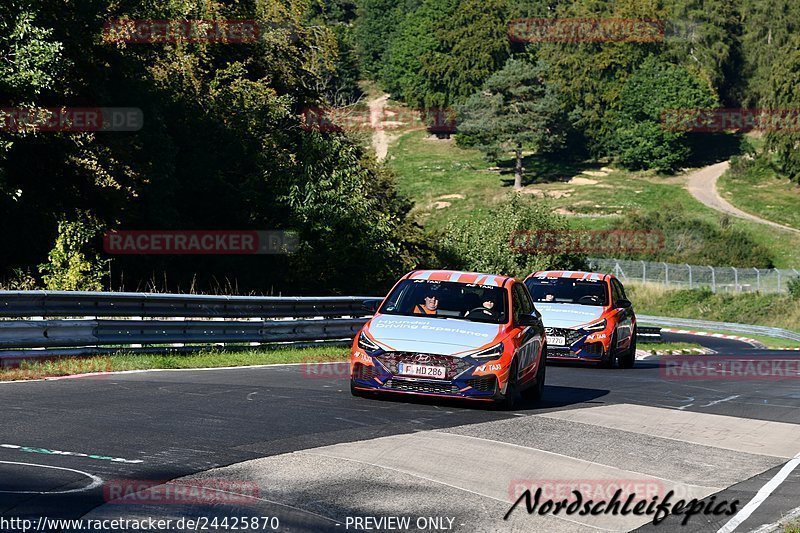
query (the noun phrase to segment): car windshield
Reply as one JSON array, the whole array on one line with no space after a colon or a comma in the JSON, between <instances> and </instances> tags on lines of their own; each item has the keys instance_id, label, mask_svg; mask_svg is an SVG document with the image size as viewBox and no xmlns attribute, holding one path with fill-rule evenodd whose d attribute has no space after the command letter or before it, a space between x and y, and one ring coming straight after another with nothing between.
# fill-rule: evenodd
<instances>
[{"instance_id":1,"label":"car windshield","mask_svg":"<svg viewBox=\"0 0 800 533\"><path fill-rule=\"evenodd\" d=\"M507 301L506 292L503 288L494 286L427 280L402 280L387 298L380 310L383 314L407 316L425 316L435 318L457 319L499 324L507 322Z\"/></svg>"},{"instance_id":2,"label":"car windshield","mask_svg":"<svg viewBox=\"0 0 800 533\"><path fill-rule=\"evenodd\" d=\"M554 303L564 303L597 306L606 306L608 301L606 283L600 280L592 281L568 278L531 278L525 282L535 302Z\"/></svg>"}]
</instances>

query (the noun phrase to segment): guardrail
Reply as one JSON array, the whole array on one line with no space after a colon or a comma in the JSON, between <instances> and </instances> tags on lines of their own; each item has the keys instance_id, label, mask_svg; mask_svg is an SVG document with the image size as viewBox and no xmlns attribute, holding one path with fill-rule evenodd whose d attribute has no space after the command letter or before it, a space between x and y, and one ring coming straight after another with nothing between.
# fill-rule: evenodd
<instances>
[{"instance_id":1,"label":"guardrail","mask_svg":"<svg viewBox=\"0 0 800 533\"><path fill-rule=\"evenodd\" d=\"M312 341L350 341L371 314L362 308L362 302L370 297L266 297L53 291L0 291L0 316L9 320L0 320L0 358L17 362L22 359L66 355L83 355L94 352L108 352L110 346L138 351L147 351L140 345L153 345L152 352L168 349L184 350L189 345L203 346L225 344L242 345Z\"/></svg>"},{"instance_id":2,"label":"guardrail","mask_svg":"<svg viewBox=\"0 0 800 533\"><path fill-rule=\"evenodd\" d=\"M662 342L661 327L651 327L641 326L637 325L636 332L637 342L642 343L657 343Z\"/></svg>"},{"instance_id":3,"label":"guardrail","mask_svg":"<svg viewBox=\"0 0 800 533\"><path fill-rule=\"evenodd\" d=\"M202 317L251 318L313 317L363 316L362 302L371 297L264 297L135 293L59 291L0 291L0 317L137 317Z\"/></svg>"},{"instance_id":4,"label":"guardrail","mask_svg":"<svg viewBox=\"0 0 800 533\"><path fill-rule=\"evenodd\" d=\"M261 297L126 293L37 291L0 291L0 316L8 320L0 320L0 358L41 357L107 351L112 347L144 351L143 345L153 345L154 351L194 345L201 346L224 344L240 345L313 341L350 341L371 314L362 308L362 302L375 297ZM762 335L800 341L800 333L762 326L639 315L641 342L659 342L661 327L681 327L730 331L738 333Z\"/></svg>"},{"instance_id":5,"label":"guardrail","mask_svg":"<svg viewBox=\"0 0 800 533\"><path fill-rule=\"evenodd\" d=\"M663 327L669 327L690 328L700 330L706 329L716 331L726 331L743 334L760 335L777 338L781 338L800 342L800 333L784 329L764 326L759 326L736 323L710 321L642 315L637 315L638 322L645 324L651 324Z\"/></svg>"}]
</instances>

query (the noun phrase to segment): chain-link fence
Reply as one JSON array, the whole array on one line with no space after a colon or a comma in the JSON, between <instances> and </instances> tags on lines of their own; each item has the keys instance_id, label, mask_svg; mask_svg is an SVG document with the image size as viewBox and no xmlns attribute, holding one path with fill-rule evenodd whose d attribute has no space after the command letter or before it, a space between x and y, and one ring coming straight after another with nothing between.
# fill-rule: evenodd
<instances>
[{"instance_id":1,"label":"chain-link fence","mask_svg":"<svg viewBox=\"0 0 800 533\"><path fill-rule=\"evenodd\" d=\"M753 292L758 291L767 293L788 292L787 282L794 278L800 278L800 272L796 269L767 269L709 266L626 260L595 258L588 258L591 270L614 274L625 282L657 283L667 287L690 289L695 288L708 287L714 292Z\"/></svg>"}]
</instances>

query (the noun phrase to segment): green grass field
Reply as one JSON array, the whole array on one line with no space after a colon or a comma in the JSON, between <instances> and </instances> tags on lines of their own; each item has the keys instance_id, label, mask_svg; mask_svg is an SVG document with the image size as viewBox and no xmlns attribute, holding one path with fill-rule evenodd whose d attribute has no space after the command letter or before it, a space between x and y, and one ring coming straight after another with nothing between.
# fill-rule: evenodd
<instances>
[{"instance_id":1,"label":"green grass field","mask_svg":"<svg viewBox=\"0 0 800 533\"><path fill-rule=\"evenodd\" d=\"M652 354L661 353L666 353L670 355L697 354L696 350L702 348L700 344L678 342L676 343L656 343L638 344L636 349L646 351Z\"/></svg>"},{"instance_id":2,"label":"green grass field","mask_svg":"<svg viewBox=\"0 0 800 533\"><path fill-rule=\"evenodd\" d=\"M73 357L37 362L24 362L17 368L0 368L0 381L21 380L99 372L153 369L182 369L277 364L345 361L349 353L349 347L312 347L311 348L259 349L236 351L212 350L193 353L159 354L137 354L121 352L116 354L87 357Z\"/></svg>"},{"instance_id":3,"label":"green grass field","mask_svg":"<svg viewBox=\"0 0 800 533\"><path fill-rule=\"evenodd\" d=\"M714 294L708 291L694 290L667 290L661 286L637 284L627 284L626 290L635 307L636 311L641 314L771 326L800 332L800 301L791 299L788 295L768 294ZM771 348L789 348L800 347L800 343L784 339L750 335L744 335L760 341ZM714 330L713 332L741 335L741 333Z\"/></svg>"},{"instance_id":4,"label":"green grass field","mask_svg":"<svg viewBox=\"0 0 800 533\"><path fill-rule=\"evenodd\" d=\"M754 214L762 218L795 228L800 229L800 186L783 177L776 174L769 169L760 169L756 168L746 172L736 172L728 171L719 179L718 186L720 194L731 203L744 211Z\"/></svg>"},{"instance_id":5,"label":"green grass field","mask_svg":"<svg viewBox=\"0 0 800 533\"><path fill-rule=\"evenodd\" d=\"M659 176L651 172L636 173L593 165L560 165L527 156L525 164L529 178L535 178L535 182L525 186L523 194L536 201L546 202L556 212L565 215L572 227L583 229L606 229L627 211L636 209L645 211L681 208L686 212L717 225L724 216L696 201L685 188L685 176ZM431 230L443 229L449 221L469 216L475 208L507 200L512 190L513 176L510 172L511 160L502 162L501 169L493 168L477 150L457 147L454 141L431 138L425 131L412 131L402 135L390 146L388 165L397 173L399 189L415 202L414 213L421 224ZM779 231L761 224L737 219L729 219L730 224L750 234L753 239L767 247L776 266L783 268L797 268L800 263L800 235Z\"/></svg>"}]
</instances>

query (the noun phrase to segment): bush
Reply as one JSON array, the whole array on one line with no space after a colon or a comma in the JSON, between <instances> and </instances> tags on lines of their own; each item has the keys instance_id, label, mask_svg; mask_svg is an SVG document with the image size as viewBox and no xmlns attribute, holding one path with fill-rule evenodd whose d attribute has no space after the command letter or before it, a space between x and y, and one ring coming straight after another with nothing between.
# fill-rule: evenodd
<instances>
[{"instance_id":1,"label":"bush","mask_svg":"<svg viewBox=\"0 0 800 533\"><path fill-rule=\"evenodd\" d=\"M49 262L39 267L43 277L45 288L49 290L75 290L98 291L103 289L103 279L107 272L108 260L103 260L97 255L91 255L87 250L99 231L91 221L79 220L77 221L61 221L58 226L58 236L54 246L48 256Z\"/></svg>"},{"instance_id":2,"label":"bush","mask_svg":"<svg viewBox=\"0 0 800 533\"><path fill-rule=\"evenodd\" d=\"M796 300L800 300L800 277L796 277L788 280L787 285L788 290L791 297Z\"/></svg>"},{"instance_id":3,"label":"bush","mask_svg":"<svg viewBox=\"0 0 800 533\"><path fill-rule=\"evenodd\" d=\"M770 268L774 266L768 249L754 240L746 233L731 226L725 217L720 218L719 224L711 223L691 215L675 204L667 210L629 213L615 224L615 229L628 230L648 230L661 232L664 237L664 247L658 250L637 253L615 254L616 258L687 264L729 266L751 268Z\"/></svg>"},{"instance_id":4,"label":"bush","mask_svg":"<svg viewBox=\"0 0 800 533\"><path fill-rule=\"evenodd\" d=\"M665 130L660 124L652 121L646 121L624 125L617 130L614 142L617 160L623 167L633 170L648 169L652 168L663 172L669 172L689 157L690 151L683 143L683 135Z\"/></svg>"},{"instance_id":5,"label":"bush","mask_svg":"<svg viewBox=\"0 0 800 533\"><path fill-rule=\"evenodd\" d=\"M707 83L684 67L664 62L650 56L626 82L619 96L620 109L616 117L616 132L612 141L618 160L625 168L636 169L654 168L661 171L672 171L689 158L691 152L686 141L686 134L679 131L670 131L661 122L663 113L670 110L711 108L718 104L714 91Z\"/></svg>"},{"instance_id":6,"label":"bush","mask_svg":"<svg viewBox=\"0 0 800 533\"><path fill-rule=\"evenodd\" d=\"M35 278L28 269L15 268L13 272L12 276L4 282L0 282L0 290L12 290L16 291L27 290L35 290L39 288Z\"/></svg>"},{"instance_id":7,"label":"bush","mask_svg":"<svg viewBox=\"0 0 800 533\"><path fill-rule=\"evenodd\" d=\"M548 205L531 202L515 194L507 201L498 206L476 212L472 218L450 223L442 240L442 256L451 268L463 270L511 275L523 278L535 270L558 269L578 269L585 268L584 258L578 255L515 249L512 245L512 233L541 230L566 230L568 226L564 218L554 214Z\"/></svg>"}]
</instances>

